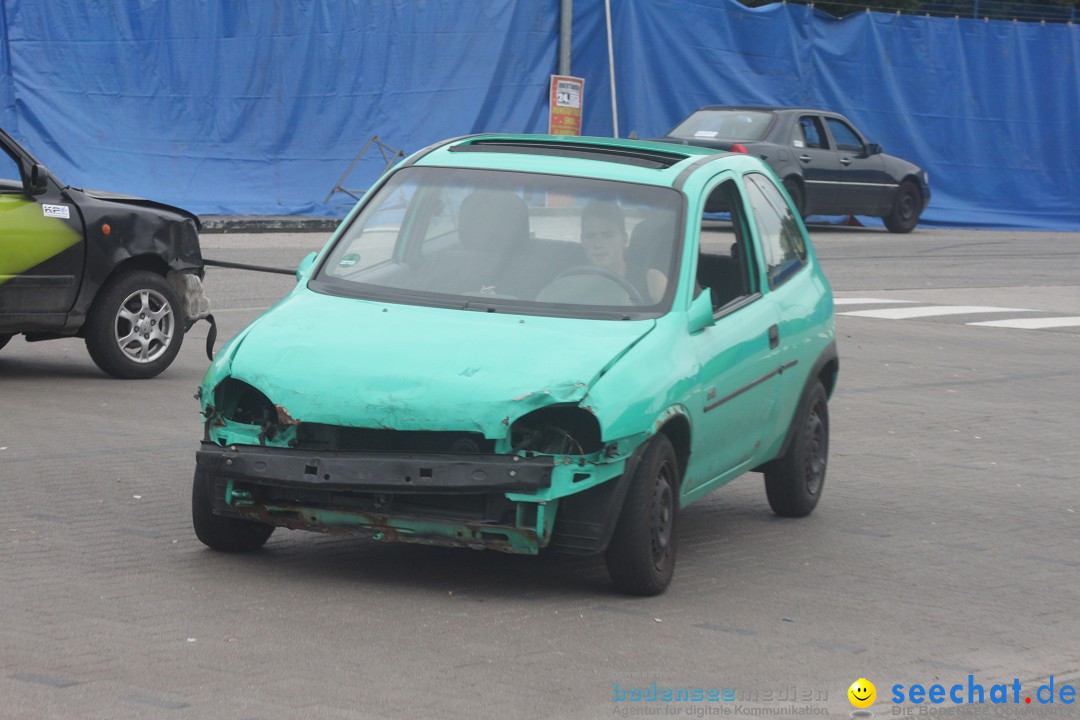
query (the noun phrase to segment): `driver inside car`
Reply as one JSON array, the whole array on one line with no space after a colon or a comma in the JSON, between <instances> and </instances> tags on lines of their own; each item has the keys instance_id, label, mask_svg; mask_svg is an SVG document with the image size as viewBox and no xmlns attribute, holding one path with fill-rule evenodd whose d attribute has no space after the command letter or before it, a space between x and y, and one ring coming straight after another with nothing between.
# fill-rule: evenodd
<instances>
[{"instance_id":1,"label":"driver inside car","mask_svg":"<svg viewBox=\"0 0 1080 720\"><path fill-rule=\"evenodd\" d=\"M640 291L645 304L656 304L663 296L667 286L667 277L660 269L639 263L628 263L627 254L628 235L626 231L625 217L619 204L607 201L593 201L583 209L581 219L581 241L587 259L591 265L614 273L627 280Z\"/></svg>"}]
</instances>

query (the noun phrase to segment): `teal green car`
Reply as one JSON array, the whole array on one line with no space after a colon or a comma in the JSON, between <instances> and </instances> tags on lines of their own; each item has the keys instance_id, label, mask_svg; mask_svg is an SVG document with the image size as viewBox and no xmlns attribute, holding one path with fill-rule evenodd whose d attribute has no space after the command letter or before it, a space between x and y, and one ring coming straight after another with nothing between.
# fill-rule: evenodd
<instances>
[{"instance_id":1,"label":"teal green car","mask_svg":"<svg viewBox=\"0 0 1080 720\"><path fill-rule=\"evenodd\" d=\"M807 516L819 501L826 473L829 427L827 404L838 374L832 293L790 199L768 167L755 157L646 142L567 137L484 135L447 141L412 155L382 177L358 204L320 253L300 265L297 288L222 347L199 388L205 435L197 460L192 499L195 532L203 543L222 552L261 548L276 527L534 555L546 549L573 554L604 554L614 586L628 594L657 595L669 585L675 567L677 511L748 471L763 472L769 505L779 516Z\"/></svg>"}]
</instances>

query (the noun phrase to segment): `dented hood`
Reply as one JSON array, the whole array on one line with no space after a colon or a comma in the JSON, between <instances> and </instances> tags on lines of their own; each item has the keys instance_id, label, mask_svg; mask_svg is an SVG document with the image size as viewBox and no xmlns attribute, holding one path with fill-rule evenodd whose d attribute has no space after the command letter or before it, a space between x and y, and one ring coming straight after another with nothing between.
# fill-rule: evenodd
<instances>
[{"instance_id":1,"label":"dented hood","mask_svg":"<svg viewBox=\"0 0 1080 720\"><path fill-rule=\"evenodd\" d=\"M258 388L296 420L349 426L411 430L477 431L492 439L506 436L507 425L531 410L554 403L580 402L596 379L655 325L653 320L624 321L538 317L376 303L303 291L294 294L256 321L233 352L229 374Z\"/></svg>"}]
</instances>

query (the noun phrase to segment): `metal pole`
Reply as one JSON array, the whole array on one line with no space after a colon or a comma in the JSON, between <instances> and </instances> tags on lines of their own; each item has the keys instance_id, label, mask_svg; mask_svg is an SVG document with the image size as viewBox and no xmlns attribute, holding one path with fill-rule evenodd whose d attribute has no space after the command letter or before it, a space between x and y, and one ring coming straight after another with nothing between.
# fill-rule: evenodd
<instances>
[{"instance_id":1,"label":"metal pole","mask_svg":"<svg viewBox=\"0 0 1080 720\"><path fill-rule=\"evenodd\" d=\"M619 133L617 109L616 86L615 80L616 76L614 62L613 47L612 26L610 0L605 0L605 6L607 33L610 79L613 128L613 137L618 138Z\"/></svg>"},{"instance_id":2,"label":"metal pole","mask_svg":"<svg viewBox=\"0 0 1080 720\"><path fill-rule=\"evenodd\" d=\"M573 0L561 0L560 11L560 25L558 71L559 75L571 75L571 51L572 29Z\"/></svg>"}]
</instances>

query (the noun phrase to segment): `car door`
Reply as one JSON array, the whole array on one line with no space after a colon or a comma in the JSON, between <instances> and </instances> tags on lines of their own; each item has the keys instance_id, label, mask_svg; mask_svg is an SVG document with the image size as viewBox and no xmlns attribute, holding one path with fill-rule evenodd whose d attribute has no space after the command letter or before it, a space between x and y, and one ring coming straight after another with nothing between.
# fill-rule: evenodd
<instances>
[{"instance_id":1,"label":"car door","mask_svg":"<svg viewBox=\"0 0 1080 720\"><path fill-rule=\"evenodd\" d=\"M0 328L11 330L42 329L63 324L63 316L73 307L82 274L85 252L82 220L77 207L68 199L59 186L33 159L4 134L0 133L0 268Z\"/></svg>"},{"instance_id":2,"label":"car door","mask_svg":"<svg viewBox=\"0 0 1080 720\"><path fill-rule=\"evenodd\" d=\"M715 178L707 189L708 202L697 210L699 218L703 212L731 212L731 228L710 223L700 232L696 274L702 292L712 294L715 324L691 337L700 365L700 399L692 442L697 472L684 480L684 493L714 481L723 482L750 468L771 420L777 389L773 380L777 350L770 338L775 331L777 318L771 302L761 292L760 252L755 246L743 190L734 174L726 173Z\"/></svg>"},{"instance_id":3,"label":"car door","mask_svg":"<svg viewBox=\"0 0 1080 720\"><path fill-rule=\"evenodd\" d=\"M747 196L755 221L754 226L763 255L765 296L776 315L776 352L769 359L778 375L773 388L777 391L776 411L773 417L776 422L766 434L770 439L787 430L787 420L792 417L808 372L804 348L814 346L816 333L820 331L820 321L816 317L818 303L823 291L818 279L809 269L809 258L805 240L794 213L771 178L761 173L748 173L744 178Z\"/></svg>"},{"instance_id":4,"label":"car door","mask_svg":"<svg viewBox=\"0 0 1080 720\"><path fill-rule=\"evenodd\" d=\"M876 214L881 207L888 207L891 203L886 201L886 197L890 198L896 187L885 173L883 159L880 154L870 154L866 143L862 137L850 124L839 118L826 116L825 120L838 157L838 170L837 201L841 212Z\"/></svg>"},{"instance_id":5,"label":"car door","mask_svg":"<svg viewBox=\"0 0 1080 720\"><path fill-rule=\"evenodd\" d=\"M836 191L839 178L839 163L837 155L830 146L828 137L820 116L812 114L805 114L798 117L794 127L792 143L795 156L801 166L805 190L804 214L826 214L836 211Z\"/></svg>"}]
</instances>

